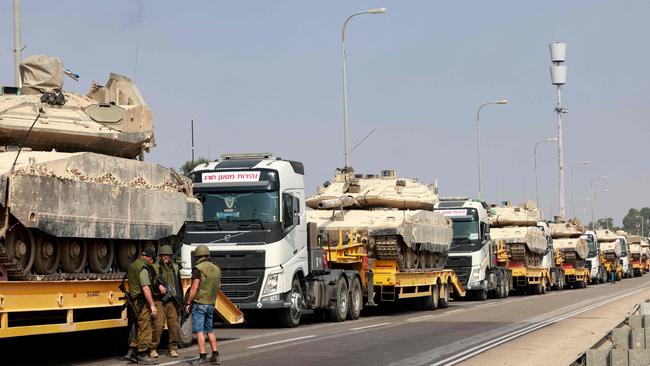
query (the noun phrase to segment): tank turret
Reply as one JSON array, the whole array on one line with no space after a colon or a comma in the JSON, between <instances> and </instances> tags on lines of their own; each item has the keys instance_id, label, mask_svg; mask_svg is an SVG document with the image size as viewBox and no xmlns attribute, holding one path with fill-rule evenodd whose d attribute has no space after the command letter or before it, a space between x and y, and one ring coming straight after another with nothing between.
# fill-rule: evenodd
<instances>
[{"instance_id":1,"label":"tank turret","mask_svg":"<svg viewBox=\"0 0 650 366\"><path fill-rule=\"evenodd\" d=\"M3 93L0 99L0 146L21 146L42 151L79 152L92 152L127 158L142 157L143 153L155 146L151 112L135 84L127 77L111 73L105 86L94 82L87 96L63 91L63 65L58 58L40 55L27 57L20 66L24 86L20 89L12 88L3 88Z\"/></svg>"}]
</instances>

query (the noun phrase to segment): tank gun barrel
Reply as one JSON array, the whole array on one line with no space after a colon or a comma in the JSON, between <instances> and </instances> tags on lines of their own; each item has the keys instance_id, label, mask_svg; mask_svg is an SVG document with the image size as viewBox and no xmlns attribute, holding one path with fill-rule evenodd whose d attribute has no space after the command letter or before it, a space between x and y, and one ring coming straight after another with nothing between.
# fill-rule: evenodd
<instances>
[{"instance_id":1,"label":"tank gun barrel","mask_svg":"<svg viewBox=\"0 0 650 366\"><path fill-rule=\"evenodd\" d=\"M323 200L318 204L318 208L322 209L335 208L341 208L350 206L354 205L354 199L349 196L340 196L342 197L331 199L327 199Z\"/></svg>"}]
</instances>

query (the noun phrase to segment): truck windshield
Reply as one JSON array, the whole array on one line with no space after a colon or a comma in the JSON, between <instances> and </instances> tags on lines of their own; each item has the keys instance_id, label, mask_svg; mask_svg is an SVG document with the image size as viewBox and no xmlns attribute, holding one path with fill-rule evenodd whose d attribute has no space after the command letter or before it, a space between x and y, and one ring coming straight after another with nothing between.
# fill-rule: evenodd
<instances>
[{"instance_id":1,"label":"truck windshield","mask_svg":"<svg viewBox=\"0 0 650 366\"><path fill-rule=\"evenodd\" d=\"M452 218L453 226L453 240L450 249L451 252L460 251L475 251L477 246L481 246L480 233L480 227L478 221L464 219Z\"/></svg>"},{"instance_id":2,"label":"truck windshield","mask_svg":"<svg viewBox=\"0 0 650 366\"><path fill-rule=\"evenodd\" d=\"M598 255L598 249L596 243L593 237L594 236L589 235L585 238L586 240L589 252L588 253L588 258L592 258Z\"/></svg>"},{"instance_id":3,"label":"truck windshield","mask_svg":"<svg viewBox=\"0 0 650 366\"><path fill-rule=\"evenodd\" d=\"M621 257L623 257L627 256L627 245L625 241L623 240L620 241L621 245Z\"/></svg>"},{"instance_id":4,"label":"truck windshield","mask_svg":"<svg viewBox=\"0 0 650 366\"><path fill-rule=\"evenodd\" d=\"M279 196L277 191L254 191L250 192L221 192L217 193L201 192L195 195L201 202L203 206L203 222L241 222L245 221L260 222L275 222L279 221Z\"/></svg>"}]
</instances>

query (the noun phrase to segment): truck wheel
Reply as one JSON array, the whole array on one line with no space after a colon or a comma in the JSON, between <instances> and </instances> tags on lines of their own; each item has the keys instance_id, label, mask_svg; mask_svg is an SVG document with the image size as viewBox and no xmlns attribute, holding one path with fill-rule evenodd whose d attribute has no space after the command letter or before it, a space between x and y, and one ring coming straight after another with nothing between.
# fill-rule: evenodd
<instances>
[{"instance_id":1,"label":"truck wheel","mask_svg":"<svg viewBox=\"0 0 650 366\"><path fill-rule=\"evenodd\" d=\"M361 286L359 279L355 277L352 283L350 294L349 310L347 316L347 320L356 320L359 318L363 305L363 296Z\"/></svg>"},{"instance_id":2,"label":"truck wheel","mask_svg":"<svg viewBox=\"0 0 650 366\"><path fill-rule=\"evenodd\" d=\"M193 342L192 324L191 315L189 317L182 319L179 329L179 333L178 342L180 347L188 347L192 346Z\"/></svg>"},{"instance_id":3,"label":"truck wheel","mask_svg":"<svg viewBox=\"0 0 650 366\"><path fill-rule=\"evenodd\" d=\"M294 277L292 284L292 288L288 298L290 303L290 307L285 309L281 309L279 313L280 318L280 322L283 327L293 328L299 325L302 312L303 300L302 290L298 278Z\"/></svg>"},{"instance_id":4,"label":"truck wheel","mask_svg":"<svg viewBox=\"0 0 650 366\"><path fill-rule=\"evenodd\" d=\"M335 322L341 322L345 320L348 312L349 298L348 287L346 281L343 277L340 277L337 282L336 287L336 297L334 307L330 310L329 317L330 321Z\"/></svg>"},{"instance_id":5,"label":"truck wheel","mask_svg":"<svg viewBox=\"0 0 650 366\"><path fill-rule=\"evenodd\" d=\"M423 299L423 306L424 310L435 310L439 305L439 301L440 295L439 290L437 285L432 285L431 290L432 294Z\"/></svg>"},{"instance_id":6,"label":"truck wheel","mask_svg":"<svg viewBox=\"0 0 650 366\"><path fill-rule=\"evenodd\" d=\"M440 288L440 296L439 300L438 307L439 308L443 309L448 307L450 302L450 289L448 284L442 284Z\"/></svg>"},{"instance_id":7,"label":"truck wheel","mask_svg":"<svg viewBox=\"0 0 650 366\"><path fill-rule=\"evenodd\" d=\"M488 298L488 293L487 289L483 288L485 289L478 290L474 292L474 298L479 301L486 301Z\"/></svg>"}]
</instances>

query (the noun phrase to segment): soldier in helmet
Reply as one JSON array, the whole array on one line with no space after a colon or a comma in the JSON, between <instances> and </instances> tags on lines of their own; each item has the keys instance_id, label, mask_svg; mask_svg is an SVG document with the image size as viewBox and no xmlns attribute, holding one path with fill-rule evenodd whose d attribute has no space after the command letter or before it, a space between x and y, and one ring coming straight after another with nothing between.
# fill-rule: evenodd
<instances>
[{"instance_id":1,"label":"soldier in helmet","mask_svg":"<svg viewBox=\"0 0 650 366\"><path fill-rule=\"evenodd\" d=\"M178 294L182 293L180 285L180 276L178 264L172 261L173 251L169 245L162 245L159 251L159 261L153 265L157 277L154 289L154 300L158 311L158 315L154 323L151 351L150 355L154 358L158 358L157 348L160 344L160 340L164 325L166 320L168 329L168 352L169 356L174 358L178 357L179 317L178 298L174 298ZM173 292L168 294L167 288L171 288Z\"/></svg>"},{"instance_id":2,"label":"soldier in helmet","mask_svg":"<svg viewBox=\"0 0 650 366\"><path fill-rule=\"evenodd\" d=\"M192 313L192 331L196 335L200 353L197 363L210 363L214 365L219 365L219 353L217 350L217 342L215 334L213 332L213 317L214 307L217 296L217 292L220 287L221 273L221 269L216 265L207 259L210 253L208 247L204 245L199 245L194 252L196 260L196 263L192 270L192 282L189 294L186 300L186 312L188 312L191 305ZM210 359L207 358L207 353L205 345L205 337L206 333L210 344L212 352Z\"/></svg>"},{"instance_id":3,"label":"soldier in helmet","mask_svg":"<svg viewBox=\"0 0 650 366\"><path fill-rule=\"evenodd\" d=\"M155 275L152 265L155 258L155 251L151 248L147 248L142 251L140 258L137 259L129 266L126 277L128 281L128 295L133 305L137 318L137 331L130 341L130 348L125 358L134 363L155 364L155 360L150 357L150 350L152 338L152 317L156 317L157 313L157 309L155 305L151 288Z\"/></svg>"}]
</instances>

